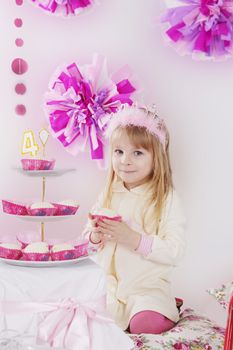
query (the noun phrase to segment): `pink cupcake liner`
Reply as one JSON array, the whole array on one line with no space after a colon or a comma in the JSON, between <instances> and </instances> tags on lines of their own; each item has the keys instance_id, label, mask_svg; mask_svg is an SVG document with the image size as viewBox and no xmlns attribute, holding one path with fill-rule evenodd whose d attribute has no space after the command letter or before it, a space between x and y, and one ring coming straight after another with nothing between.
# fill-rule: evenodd
<instances>
[{"instance_id":1,"label":"pink cupcake liner","mask_svg":"<svg viewBox=\"0 0 233 350\"><path fill-rule=\"evenodd\" d=\"M52 252L51 250L51 258L53 261L62 260L68 260L75 259L76 257L76 250L74 249L70 250L65 250L57 252Z\"/></svg>"},{"instance_id":2,"label":"pink cupcake liner","mask_svg":"<svg viewBox=\"0 0 233 350\"><path fill-rule=\"evenodd\" d=\"M77 211L79 208L79 206L72 206L60 204L54 203L52 203L55 207L57 210L56 214L55 214L56 216L63 215L75 215Z\"/></svg>"},{"instance_id":3,"label":"pink cupcake liner","mask_svg":"<svg viewBox=\"0 0 233 350\"><path fill-rule=\"evenodd\" d=\"M21 245L21 249L22 249L26 248L29 243L24 243L26 242L21 241L18 239L17 239L20 245Z\"/></svg>"},{"instance_id":4,"label":"pink cupcake liner","mask_svg":"<svg viewBox=\"0 0 233 350\"><path fill-rule=\"evenodd\" d=\"M17 249L13 249L2 247L0 247L0 258L10 259L15 260L19 260L22 255L22 254L21 250Z\"/></svg>"},{"instance_id":5,"label":"pink cupcake liner","mask_svg":"<svg viewBox=\"0 0 233 350\"><path fill-rule=\"evenodd\" d=\"M38 253L32 252L28 253L26 252L22 252L22 260L31 261L48 261L50 257L50 253L49 252L45 253Z\"/></svg>"},{"instance_id":6,"label":"pink cupcake liner","mask_svg":"<svg viewBox=\"0 0 233 350\"><path fill-rule=\"evenodd\" d=\"M102 215L94 214L92 214L92 217L95 219L101 220L106 219L114 221L121 221L122 219L122 217L118 215L114 217L110 217Z\"/></svg>"},{"instance_id":7,"label":"pink cupcake liner","mask_svg":"<svg viewBox=\"0 0 233 350\"><path fill-rule=\"evenodd\" d=\"M22 166L23 170L27 170L31 171L36 170L53 170L55 165L55 159L51 160L33 159L21 159Z\"/></svg>"},{"instance_id":8,"label":"pink cupcake liner","mask_svg":"<svg viewBox=\"0 0 233 350\"><path fill-rule=\"evenodd\" d=\"M88 254L88 249L89 241L87 241L84 243L73 246L75 247L75 258L78 258L82 256L87 256Z\"/></svg>"},{"instance_id":9,"label":"pink cupcake liner","mask_svg":"<svg viewBox=\"0 0 233 350\"><path fill-rule=\"evenodd\" d=\"M57 208L36 208L34 209L28 208L28 214L31 216L54 216L56 214L57 210Z\"/></svg>"},{"instance_id":10,"label":"pink cupcake liner","mask_svg":"<svg viewBox=\"0 0 233 350\"><path fill-rule=\"evenodd\" d=\"M2 200L2 203L3 211L8 214L17 215L28 215L28 212L26 206L21 204L17 204L17 203L5 200Z\"/></svg>"}]
</instances>

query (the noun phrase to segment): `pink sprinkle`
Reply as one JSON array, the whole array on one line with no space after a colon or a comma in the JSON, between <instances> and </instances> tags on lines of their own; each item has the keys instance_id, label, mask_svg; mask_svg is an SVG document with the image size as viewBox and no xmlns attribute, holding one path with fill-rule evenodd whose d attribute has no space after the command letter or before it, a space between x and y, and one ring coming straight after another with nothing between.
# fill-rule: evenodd
<instances>
[{"instance_id":1,"label":"pink sprinkle","mask_svg":"<svg viewBox=\"0 0 233 350\"><path fill-rule=\"evenodd\" d=\"M26 86L22 83L18 83L15 87L15 92L20 95L21 95L25 94L26 90Z\"/></svg>"},{"instance_id":2,"label":"pink sprinkle","mask_svg":"<svg viewBox=\"0 0 233 350\"><path fill-rule=\"evenodd\" d=\"M20 104L15 107L15 111L17 115L25 115L26 113L26 107L24 105Z\"/></svg>"},{"instance_id":3,"label":"pink sprinkle","mask_svg":"<svg viewBox=\"0 0 233 350\"><path fill-rule=\"evenodd\" d=\"M23 39L19 38L18 37L15 41L16 46L21 47L22 47L24 43Z\"/></svg>"},{"instance_id":4,"label":"pink sprinkle","mask_svg":"<svg viewBox=\"0 0 233 350\"><path fill-rule=\"evenodd\" d=\"M22 19L20 18L16 18L14 21L15 26L18 27L22 27L23 23Z\"/></svg>"},{"instance_id":5,"label":"pink sprinkle","mask_svg":"<svg viewBox=\"0 0 233 350\"><path fill-rule=\"evenodd\" d=\"M20 75L24 74L28 69L28 65L26 61L24 59L20 58L15 58L12 62L11 66L12 70L15 74Z\"/></svg>"},{"instance_id":6,"label":"pink sprinkle","mask_svg":"<svg viewBox=\"0 0 233 350\"><path fill-rule=\"evenodd\" d=\"M23 0L15 0L16 4L16 5L21 6L23 4Z\"/></svg>"}]
</instances>

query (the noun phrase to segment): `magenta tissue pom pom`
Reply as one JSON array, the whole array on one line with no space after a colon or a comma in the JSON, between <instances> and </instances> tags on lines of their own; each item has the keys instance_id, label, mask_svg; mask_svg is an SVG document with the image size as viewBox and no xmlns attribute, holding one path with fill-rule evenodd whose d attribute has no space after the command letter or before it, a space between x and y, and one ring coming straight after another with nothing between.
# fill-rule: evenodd
<instances>
[{"instance_id":1,"label":"magenta tissue pom pom","mask_svg":"<svg viewBox=\"0 0 233 350\"><path fill-rule=\"evenodd\" d=\"M79 14L88 8L89 8L93 5L94 1L95 0L30 0L30 2L32 2L43 10L47 13L54 14L60 16L66 16L64 17L77 15Z\"/></svg>"},{"instance_id":2,"label":"magenta tissue pom pom","mask_svg":"<svg viewBox=\"0 0 233 350\"><path fill-rule=\"evenodd\" d=\"M128 79L129 71L127 65L112 75L108 74L106 58L96 54L91 65L86 65L80 66L74 63L59 68L52 78L49 86L49 90L45 96L45 112L48 118L51 132L53 136L57 138L69 153L75 155L80 151L84 151L88 141L90 145L91 157L98 160L104 159L103 144L104 140L103 136L112 113L116 112L122 104L133 104L131 96L136 89Z\"/></svg>"},{"instance_id":3,"label":"magenta tissue pom pom","mask_svg":"<svg viewBox=\"0 0 233 350\"><path fill-rule=\"evenodd\" d=\"M191 54L193 58L202 59L211 59L215 61L226 59L232 55L233 51L233 0L178 0L181 6L173 7L168 9L161 19L161 23L168 23L169 27L166 31L166 35L177 51L181 54Z\"/></svg>"}]
</instances>

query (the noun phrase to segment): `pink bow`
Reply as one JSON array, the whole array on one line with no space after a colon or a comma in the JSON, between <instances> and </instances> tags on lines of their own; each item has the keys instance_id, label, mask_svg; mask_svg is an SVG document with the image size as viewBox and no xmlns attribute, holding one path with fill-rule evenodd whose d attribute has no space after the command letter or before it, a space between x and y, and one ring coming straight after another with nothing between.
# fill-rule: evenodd
<instances>
[{"instance_id":1,"label":"pink bow","mask_svg":"<svg viewBox=\"0 0 233 350\"><path fill-rule=\"evenodd\" d=\"M77 349L77 344L80 350L91 350L92 334L91 327L93 320L100 322L115 322L104 312L105 298L103 297L97 300L86 303L81 303L74 299L70 298L64 299L58 302L12 302L4 301L0 303L0 312L7 314L12 314L24 312L30 312L39 313L37 336L37 344L48 344L52 347L63 347L73 350Z\"/></svg>"}]
</instances>

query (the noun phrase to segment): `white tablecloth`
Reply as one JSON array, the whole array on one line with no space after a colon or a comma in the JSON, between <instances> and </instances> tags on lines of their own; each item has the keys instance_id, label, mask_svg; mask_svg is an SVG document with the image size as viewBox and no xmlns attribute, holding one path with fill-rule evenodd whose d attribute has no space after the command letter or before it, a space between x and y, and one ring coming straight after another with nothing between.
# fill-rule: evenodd
<instances>
[{"instance_id":1,"label":"white tablecloth","mask_svg":"<svg viewBox=\"0 0 233 350\"><path fill-rule=\"evenodd\" d=\"M102 304L106 291L104 271L92 261L88 259L76 264L62 267L37 268L13 266L0 262L0 299L2 310L0 314L0 331L6 327L22 332L26 332L35 336L38 331L38 323L45 319L45 316L50 315L50 320L53 315L51 311L42 312L39 310L41 306L68 302L79 303L75 312L74 333L71 337L72 341L65 342L66 348L74 350L131 350L133 347L133 343L127 335L112 322L104 318L100 319L91 316L86 322L80 321L80 314L86 312L85 306L93 309L93 305L97 305L96 313L103 314L105 308ZM55 342L52 344L54 347L62 345ZM89 332L89 340L84 336ZM26 313L25 306L30 308ZM11 309L16 310L11 313L8 303ZM17 310L19 307L24 310ZM11 305L12 301L15 307Z\"/></svg>"}]
</instances>

